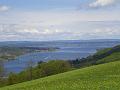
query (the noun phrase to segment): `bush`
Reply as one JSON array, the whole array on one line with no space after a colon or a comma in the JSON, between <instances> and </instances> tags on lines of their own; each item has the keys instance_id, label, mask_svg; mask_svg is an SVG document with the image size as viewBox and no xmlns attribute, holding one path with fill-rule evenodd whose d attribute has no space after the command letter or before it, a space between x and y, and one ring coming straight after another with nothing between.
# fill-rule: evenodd
<instances>
[{"instance_id":1,"label":"bush","mask_svg":"<svg viewBox=\"0 0 120 90\"><path fill-rule=\"evenodd\" d=\"M38 65L38 67L40 71L39 72L42 77L51 75L61 73L67 71L69 71L71 68L70 64L66 61L56 60L57 61L53 60L55 61L50 61L46 63L41 63L43 64Z\"/></svg>"}]
</instances>

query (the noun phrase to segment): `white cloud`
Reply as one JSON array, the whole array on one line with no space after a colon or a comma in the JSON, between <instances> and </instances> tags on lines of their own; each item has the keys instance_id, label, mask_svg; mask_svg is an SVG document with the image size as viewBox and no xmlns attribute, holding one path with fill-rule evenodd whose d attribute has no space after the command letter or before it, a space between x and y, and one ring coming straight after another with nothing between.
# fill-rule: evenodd
<instances>
[{"instance_id":1,"label":"white cloud","mask_svg":"<svg viewBox=\"0 0 120 90\"><path fill-rule=\"evenodd\" d=\"M90 34L92 35L101 36L102 37L103 36L107 36L120 35L120 28L114 29L116 28L112 28L106 27L108 28L99 28L92 31L91 32Z\"/></svg>"},{"instance_id":2,"label":"white cloud","mask_svg":"<svg viewBox=\"0 0 120 90\"><path fill-rule=\"evenodd\" d=\"M9 10L9 7L4 5L0 5L0 12L4 12Z\"/></svg>"},{"instance_id":3,"label":"white cloud","mask_svg":"<svg viewBox=\"0 0 120 90\"><path fill-rule=\"evenodd\" d=\"M33 11L29 12L27 11L21 12L23 11L17 12L15 11L7 13L4 15L0 15L0 23L5 24L26 24L32 26L37 24L38 25L47 27L45 26L58 25L64 24L63 25L76 22L83 21L111 21L120 20L120 13L117 9L116 11L102 11L104 12L97 11L89 12L85 11L87 12L71 11L62 12L54 11L48 11L34 12L36 11L32 12Z\"/></svg>"},{"instance_id":4,"label":"white cloud","mask_svg":"<svg viewBox=\"0 0 120 90\"><path fill-rule=\"evenodd\" d=\"M12 11L3 15L1 13L0 18L0 40L44 40L63 39L80 39L97 38L98 36L101 38L106 37L117 37L117 35L120 39L120 33L119 29L120 25L120 22L114 24L113 22L111 25L111 21L113 21L120 20L120 14L119 10L113 11L105 11L101 12L98 10L99 11L95 11L97 10L90 12L84 11L86 12L72 11L61 12L57 11L41 11L39 12L33 11L29 12L23 11L16 12L18 11ZM104 23L99 22L98 24L92 23L87 22L90 21L109 21ZM112 30L106 29L106 27L110 27L110 28L114 27Z\"/></svg>"},{"instance_id":5,"label":"white cloud","mask_svg":"<svg viewBox=\"0 0 120 90\"><path fill-rule=\"evenodd\" d=\"M36 26L26 25L28 26L24 25L18 25L20 24L14 25L6 25L2 26L1 24L0 29L0 36L1 40L50 40L67 39L86 39L103 38L119 38L120 34L120 26L119 28L120 22L111 22L107 21L109 22L80 22L76 24L71 24L63 26L63 25L58 26L54 27L43 27L40 25ZM66 27L68 28L65 28Z\"/></svg>"},{"instance_id":6,"label":"white cloud","mask_svg":"<svg viewBox=\"0 0 120 90\"><path fill-rule=\"evenodd\" d=\"M37 29L33 28L27 28L23 29L19 32L28 33L39 33L39 31Z\"/></svg>"},{"instance_id":7,"label":"white cloud","mask_svg":"<svg viewBox=\"0 0 120 90\"><path fill-rule=\"evenodd\" d=\"M89 4L89 7L93 8L102 7L108 6L114 4L116 0L96 0L96 1Z\"/></svg>"}]
</instances>

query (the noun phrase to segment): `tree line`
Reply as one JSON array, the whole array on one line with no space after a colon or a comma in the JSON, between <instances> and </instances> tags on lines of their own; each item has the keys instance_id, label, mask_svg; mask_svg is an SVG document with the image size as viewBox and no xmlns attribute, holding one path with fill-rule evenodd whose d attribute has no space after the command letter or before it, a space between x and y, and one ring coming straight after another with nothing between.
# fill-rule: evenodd
<instances>
[{"instance_id":1,"label":"tree line","mask_svg":"<svg viewBox=\"0 0 120 90\"><path fill-rule=\"evenodd\" d=\"M0 86L3 86L15 84L23 82L32 80L48 76L53 75L60 73L61 73L71 70L72 68L68 61L58 60L51 60L53 61L44 62L40 61L37 66L33 67L33 62L31 61L28 62L28 66L27 69L19 73L18 74L14 73L11 72L8 77L9 78L3 78L3 75L2 77L1 75L0 82ZM0 73L1 73L2 76L2 72L2 71ZM1 66L1 71L2 69L2 68Z\"/></svg>"}]
</instances>

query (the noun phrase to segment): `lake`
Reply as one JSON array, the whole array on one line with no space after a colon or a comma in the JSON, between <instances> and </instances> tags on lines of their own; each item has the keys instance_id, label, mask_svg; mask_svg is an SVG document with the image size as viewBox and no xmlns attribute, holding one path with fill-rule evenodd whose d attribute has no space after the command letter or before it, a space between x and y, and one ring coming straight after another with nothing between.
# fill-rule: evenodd
<instances>
[{"instance_id":1,"label":"lake","mask_svg":"<svg viewBox=\"0 0 120 90\"><path fill-rule=\"evenodd\" d=\"M30 60L34 62L35 65L40 61L58 60L73 60L77 58L87 57L88 56L93 54L99 49L101 49L114 46L120 44L120 40L72 40L70 41L51 41L41 42L43 41L39 42L2 42L1 41L0 46L14 46L27 47L25 46L34 47L57 47L60 49L53 51L41 52L31 53L17 57L15 60L5 62L5 69L7 73L14 72L14 73L18 73L23 70L27 67L28 63Z\"/></svg>"}]
</instances>

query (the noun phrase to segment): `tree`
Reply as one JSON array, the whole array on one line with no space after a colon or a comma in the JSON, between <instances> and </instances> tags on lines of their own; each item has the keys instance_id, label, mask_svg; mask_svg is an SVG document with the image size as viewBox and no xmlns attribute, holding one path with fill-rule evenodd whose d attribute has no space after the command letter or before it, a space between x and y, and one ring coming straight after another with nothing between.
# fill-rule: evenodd
<instances>
[{"instance_id":1,"label":"tree","mask_svg":"<svg viewBox=\"0 0 120 90\"><path fill-rule=\"evenodd\" d=\"M29 80L32 80L33 73L33 69L34 63L31 59L27 64L28 77Z\"/></svg>"},{"instance_id":2,"label":"tree","mask_svg":"<svg viewBox=\"0 0 120 90\"><path fill-rule=\"evenodd\" d=\"M45 62L41 62L37 65L39 66L33 67L34 65L34 63L31 59L27 64L27 69L17 74L13 73L10 73L8 78L7 78L5 83L9 84L10 85L23 82L39 78L47 76L53 75L64 72L71 70L71 66L68 61L56 60Z\"/></svg>"},{"instance_id":3,"label":"tree","mask_svg":"<svg viewBox=\"0 0 120 90\"><path fill-rule=\"evenodd\" d=\"M8 84L10 85L18 83L18 79L16 74L11 72L9 75L8 80Z\"/></svg>"},{"instance_id":4,"label":"tree","mask_svg":"<svg viewBox=\"0 0 120 90\"><path fill-rule=\"evenodd\" d=\"M61 73L67 71L69 71L71 68L70 64L66 61L58 60L52 60L54 61L50 61L46 63L43 63L39 65L40 71L41 76L43 77L56 74Z\"/></svg>"},{"instance_id":5,"label":"tree","mask_svg":"<svg viewBox=\"0 0 120 90\"><path fill-rule=\"evenodd\" d=\"M1 79L4 75L4 64L3 60L0 60L0 77Z\"/></svg>"}]
</instances>

